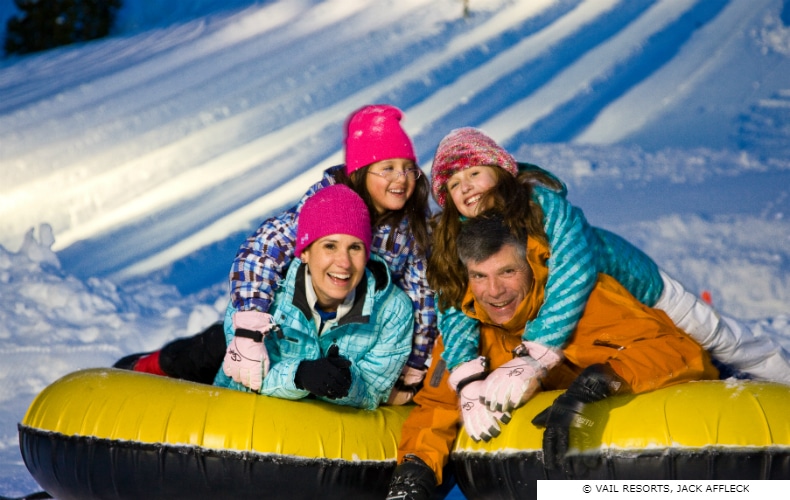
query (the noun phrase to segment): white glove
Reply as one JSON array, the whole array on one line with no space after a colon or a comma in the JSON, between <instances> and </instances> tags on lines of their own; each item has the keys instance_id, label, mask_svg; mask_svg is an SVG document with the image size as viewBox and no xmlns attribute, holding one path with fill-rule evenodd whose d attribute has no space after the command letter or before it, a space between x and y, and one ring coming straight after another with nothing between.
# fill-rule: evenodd
<instances>
[{"instance_id":1,"label":"white glove","mask_svg":"<svg viewBox=\"0 0 790 500\"><path fill-rule=\"evenodd\" d=\"M551 369L563 360L562 352L533 342L525 341L514 352L518 356L494 370L489 374L481 391L484 402L491 411L509 411L522 405L528 401L540 387L541 381Z\"/></svg>"},{"instance_id":2,"label":"white glove","mask_svg":"<svg viewBox=\"0 0 790 500\"><path fill-rule=\"evenodd\" d=\"M488 441L493 437L500 435L500 422L504 423L508 423L511 417L509 413L505 413L497 411L491 411L480 401L481 391L484 385L484 381L480 380L468 383L462 387L459 394L461 411L465 429L468 435L475 441Z\"/></svg>"},{"instance_id":3,"label":"white glove","mask_svg":"<svg viewBox=\"0 0 790 500\"><path fill-rule=\"evenodd\" d=\"M233 319L235 334L227 349L223 364L223 372L235 381L254 391L259 391L262 385L262 381L268 372L270 365L269 357L262 339L273 326L271 322L271 315L256 311L243 311L235 313Z\"/></svg>"}]
</instances>

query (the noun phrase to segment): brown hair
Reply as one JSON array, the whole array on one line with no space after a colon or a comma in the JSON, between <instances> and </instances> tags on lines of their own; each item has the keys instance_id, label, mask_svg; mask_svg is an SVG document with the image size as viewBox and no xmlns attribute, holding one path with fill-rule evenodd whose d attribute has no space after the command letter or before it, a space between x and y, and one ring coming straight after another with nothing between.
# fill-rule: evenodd
<instances>
[{"instance_id":1,"label":"brown hair","mask_svg":"<svg viewBox=\"0 0 790 500\"><path fill-rule=\"evenodd\" d=\"M543 212L539 204L532 199L532 186L536 183L545 184L551 187L557 186L554 182L533 171L524 172L515 177L501 168L492 167L497 181L495 186L484 195L480 205L489 207L481 215L495 212L501 215L505 224L513 234L526 234L547 244L547 239L543 223ZM443 212L433 218L433 246L428 265L427 274L430 286L437 292L437 305L442 310L452 307L459 308L466 291L468 278L466 269L458 256L456 240L463 223L461 216L451 197L447 197Z\"/></svg>"},{"instance_id":2,"label":"brown hair","mask_svg":"<svg viewBox=\"0 0 790 500\"><path fill-rule=\"evenodd\" d=\"M371 224L373 228L382 225L388 225L395 230L405 218L409 229L414 236L417 247L413 250L419 255L427 255L430 242L428 227L428 197L431 190L426 176L422 175L415 182L415 189L401 210L393 211L389 210L382 213L377 212L371 196L367 188L366 180L369 165L353 171L351 175L347 174L344 168L337 169L334 173L335 180L352 188L365 202L371 216ZM386 244L386 251L393 251L396 237L391 234ZM415 169L419 167L415 163Z\"/></svg>"}]
</instances>

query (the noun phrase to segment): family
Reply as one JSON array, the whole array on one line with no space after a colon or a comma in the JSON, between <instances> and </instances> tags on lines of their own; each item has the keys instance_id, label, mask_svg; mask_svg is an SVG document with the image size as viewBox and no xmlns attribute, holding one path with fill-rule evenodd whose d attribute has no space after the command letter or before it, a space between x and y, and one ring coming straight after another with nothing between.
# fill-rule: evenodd
<instances>
[{"instance_id":1,"label":"family","mask_svg":"<svg viewBox=\"0 0 790 500\"><path fill-rule=\"evenodd\" d=\"M589 224L580 209L567 202L563 181L534 164L521 163L478 128L453 129L437 146L429 178L421 171L411 139L402 127L403 112L391 105L368 105L352 113L345 123L344 164L327 169L294 207L264 221L239 249L230 270L230 297L224 321L192 337L176 339L154 352L129 355L114 366L288 399L314 398L367 410L383 405L415 404L404 425L388 499L429 499L444 480L443 471L461 424L474 440L490 440L538 390L566 389L533 423L544 428L544 461L547 468L562 468L570 430L586 405L615 394L640 393L692 380L715 379L726 373L790 384L790 354L771 337L754 335L747 326L714 310L658 267L651 258L619 236ZM431 194L442 211L431 215L429 204Z\"/></svg>"}]
</instances>

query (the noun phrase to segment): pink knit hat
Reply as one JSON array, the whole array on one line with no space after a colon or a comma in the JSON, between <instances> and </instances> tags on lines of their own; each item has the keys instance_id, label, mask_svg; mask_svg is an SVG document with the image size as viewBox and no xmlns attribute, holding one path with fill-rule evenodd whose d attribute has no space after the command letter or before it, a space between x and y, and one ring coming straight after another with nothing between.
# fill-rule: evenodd
<instances>
[{"instance_id":1,"label":"pink knit hat","mask_svg":"<svg viewBox=\"0 0 790 500\"><path fill-rule=\"evenodd\" d=\"M447 193L444 187L449 178L456 173L474 166L498 166L515 176L518 172L517 161L493 140L478 129L468 127L453 130L443 138L438 147L433 162L431 174L433 195L440 207L444 207Z\"/></svg>"},{"instance_id":2,"label":"pink knit hat","mask_svg":"<svg viewBox=\"0 0 790 500\"><path fill-rule=\"evenodd\" d=\"M408 159L417 162L412 142L399 123L404 115L398 108L388 105L368 105L354 112L347 121L345 128L346 134L345 141L346 172L350 174L358 169L379 161L397 158Z\"/></svg>"},{"instance_id":3,"label":"pink knit hat","mask_svg":"<svg viewBox=\"0 0 790 500\"><path fill-rule=\"evenodd\" d=\"M333 234L345 234L359 238L364 244L369 258L372 237L371 226L368 209L365 203L360 196L347 186L338 184L324 187L305 201L298 216L295 253L296 257L300 257L303 250L315 241L323 237Z\"/></svg>"}]
</instances>

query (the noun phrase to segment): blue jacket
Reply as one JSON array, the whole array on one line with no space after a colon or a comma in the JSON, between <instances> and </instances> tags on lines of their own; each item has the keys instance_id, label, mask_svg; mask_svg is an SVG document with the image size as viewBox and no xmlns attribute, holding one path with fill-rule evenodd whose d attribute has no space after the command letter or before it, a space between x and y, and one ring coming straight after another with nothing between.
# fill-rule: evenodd
<instances>
[{"instance_id":1,"label":"blue jacket","mask_svg":"<svg viewBox=\"0 0 790 500\"><path fill-rule=\"evenodd\" d=\"M320 335L306 297L305 266L298 257L292 261L285 278L277 288L273 304L269 311L280 331L267 335L264 340L270 359L270 369L263 381L260 394L294 400L307 397L310 393L295 386L294 379L298 365L303 360L313 360L324 356L332 344L338 344L340 355L351 361L352 383L347 397L325 400L333 403L369 409L374 409L386 400L411 351L413 324L413 306L407 295L392 283L386 265L374 254L368 263L365 276L356 289L355 300L351 310L336 323L329 326ZM215 385L249 392L249 389L233 381L220 369L215 379ZM235 333L232 326L232 316L235 310L231 302L226 312L225 321L226 344L230 343Z\"/></svg>"},{"instance_id":2,"label":"blue jacket","mask_svg":"<svg viewBox=\"0 0 790 500\"><path fill-rule=\"evenodd\" d=\"M523 339L561 349L570 339L582 314L599 273L611 275L642 303L651 307L657 302L663 289L663 282L655 262L640 250L617 235L590 225L581 210L567 201L564 183L561 190L556 191L541 185L533 186L533 198L541 207L544 214L543 224L548 240L551 255L548 262L549 274L546 286L544 303L537 317L526 324ZM454 308L438 312L438 322L445 346L443 357L451 369L478 356L478 323ZM519 164L520 169L528 168L541 169L532 165Z\"/></svg>"}]
</instances>

